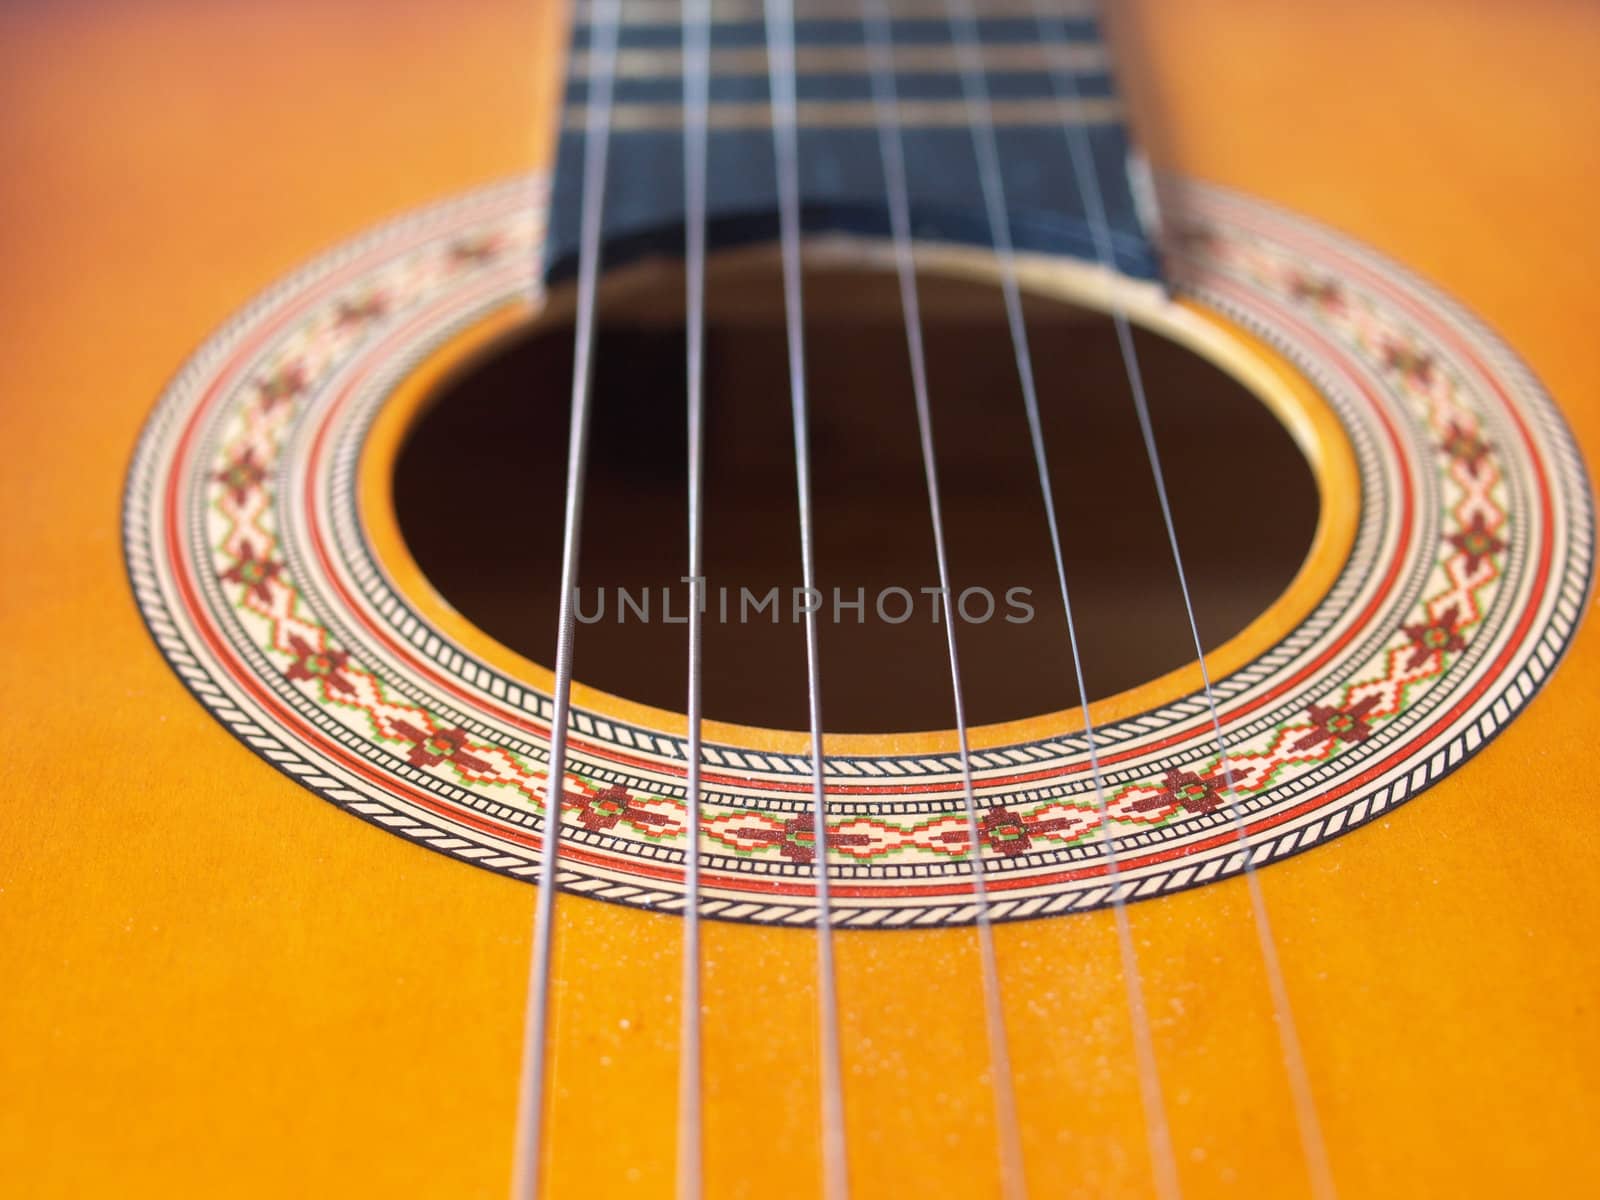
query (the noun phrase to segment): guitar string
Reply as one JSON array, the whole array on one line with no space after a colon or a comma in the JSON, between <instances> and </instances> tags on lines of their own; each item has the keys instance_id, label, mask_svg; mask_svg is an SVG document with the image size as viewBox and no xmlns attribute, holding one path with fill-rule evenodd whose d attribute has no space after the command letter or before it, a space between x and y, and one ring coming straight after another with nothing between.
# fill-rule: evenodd
<instances>
[{"instance_id":1,"label":"guitar string","mask_svg":"<svg viewBox=\"0 0 1600 1200\"><path fill-rule=\"evenodd\" d=\"M611 108L620 25L620 0L594 0L591 23L594 62L584 146L569 444L563 528L563 542L553 704L533 944L528 981L511 1192L512 1200L523 1200L538 1193L544 1134L549 999L557 868L559 859L572 671L575 596L588 443L597 287Z\"/></svg>"},{"instance_id":2,"label":"guitar string","mask_svg":"<svg viewBox=\"0 0 1600 1200\"><path fill-rule=\"evenodd\" d=\"M970 125L991 238L1001 269L1001 286L1053 554L1085 729L1123 973L1127 992L1150 1157L1157 1194L1168 1199L1181 1195L1136 950L1131 932L1099 761L1068 582L1016 270L1005 196L977 26L969 0L948 0L950 22L957 46L963 92L972 118Z\"/></svg>"},{"instance_id":3,"label":"guitar string","mask_svg":"<svg viewBox=\"0 0 1600 1200\"><path fill-rule=\"evenodd\" d=\"M780 241L799 515L803 586L807 600L804 624L807 662L808 720L811 745L814 853L818 915L817 958L824 1194L832 1200L843 1200L848 1194L847 1149L845 1139L825 806L824 748L816 607L811 602L818 594L816 585L808 408L804 363L800 239L800 203L794 0L764 0L780 225Z\"/></svg>"},{"instance_id":4,"label":"guitar string","mask_svg":"<svg viewBox=\"0 0 1600 1200\"><path fill-rule=\"evenodd\" d=\"M938 568L958 740L981 965L982 985L1003 1195L1024 1198L1028 1192L1018 1131L1010 1052L987 891L956 635L956 617L942 515L918 292L911 234L908 191L894 71L891 25L885 0L866 0L864 20L878 130L930 514Z\"/></svg>"},{"instance_id":5,"label":"guitar string","mask_svg":"<svg viewBox=\"0 0 1600 1200\"><path fill-rule=\"evenodd\" d=\"M684 580L689 586L687 687L688 755L686 782L689 834L686 850L681 1014L677 1186L679 1200L696 1200L702 1193L701 959L699 923L703 626L703 443L705 260L711 16L710 0L685 0L682 13L685 132L686 338L688 539L688 574Z\"/></svg>"},{"instance_id":6,"label":"guitar string","mask_svg":"<svg viewBox=\"0 0 1600 1200\"><path fill-rule=\"evenodd\" d=\"M559 855L560 799L554 794L564 773L572 643L571 589L576 585L577 546L581 530L582 480L586 461L599 217L602 208L611 93L616 61L618 0L596 0L592 58L596 65L584 156L583 223L581 225L572 430L563 550L561 614L547 814L553 813L554 835L544 841L519 1107L519 1139L513 1173L513 1196L525 1196L538 1181L555 869ZM799 284L798 175L794 132L793 9L785 0L766 0L770 59L773 73L774 138L777 146L787 319L789 326L791 389L795 416L797 476L801 493L802 564L807 596L815 594ZM704 116L706 99L701 86L698 223L692 217L696 208L695 98L689 84L692 16L707 0L687 0L685 19L686 111L691 117L686 144L689 323L691 759L688 784L698 814L699 577L699 436L703 344ZM807 612L808 694L813 738L814 833L822 869L819 871L819 983L822 991L825 1176L829 1195L846 1194L836 1004L834 1001L821 761L815 613ZM1024 324L1022 324L992 125L988 120L973 123L987 206L1003 269L1003 288L1043 488L1081 697L1085 695L1043 446ZM907 222L903 206L896 214L891 183L891 206L952 666L971 845L979 845L951 612ZM692 848L686 875L688 920L685 937L685 1008L680 1141L680 1195L695 1195L699 1190L698 852ZM1258 882L1247 858L1245 869L1272 985L1276 1012L1309 1163L1318 1196L1334 1196L1312 1101ZM1201 668L1227 787L1233 785L1126 314L1119 306L1113 314ZM1097 253L1109 265L1113 261L1092 157L1081 129L1066 121L1080 195L1090 210ZM965 4L951 0L951 21L963 52L963 87L969 104L987 116L987 86L968 55L976 41L976 26ZM998 1073L1009 1082L1003 1016L998 1009L992 937L985 939L986 1007L989 1009L992 1055L998 1050ZM1125 964L1133 955L1126 914L1117 888L1114 838L1105 838ZM1103 832L1105 802L1091 727L1087 730ZM982 930L989 933L980 858L974 874ZM1135 998L1136 962L1130 977L1130 1004L1142 1018L1142 997ZM1070 73L1053 70L1058 89L1064 85L1075 90ZM1234 800L1229 801L1242 844L1245 832ZM704 50L709 53L709 11L703 12ZM881 61L874 64L875 101L883 77ZM877 0L870 3L887 36L887 21ZM1011 1158L1012 1177L1020 1180L1020 1150ZM1034 4L1042 35L1050 18ZM887 170L891 152L880 124L880 144L884 146ZM903 160L900 174L900 199L904 203ZM1000 198L1000 220L997 223L994 200ZM997 1107L1006 1106L997 1085ZM787 22L774 21L787 8ZM1015 1128L1002 1115L1001 1128ZM700 76L703 85L709 72L708 63Z\"/></svg>"},{"instance_id":7,"label":"guitar string","mask_svg":"<svg viewBox=\"0 0 1600 1200\"><path fill-rule=\"evenodd\" d=\"M1333 1200L1336 1193L1316 1107L1264 897L1252 859L1246 827L1234 787L1234 776L1221 726L1218 705L1201 639L1150 415L1144 381L1125 305L1113 294L1111 312L1125 373L1133 400L1199 667L1235 835L1244 857L1244 873L1273 1007L1273 1015L1313 1193L1321 1200ZM1063 107L1063 120L1077 188L1087 218L1098 262L1115 272L1115 255L1097 167L1085 128L1066 114L1080 97L1076 79L1066 60L1070 43L1059 15L1049 12L1041 0L1032 0L1037 27L1051 61L1051 78Z\"/></svg>"}]
</instances>

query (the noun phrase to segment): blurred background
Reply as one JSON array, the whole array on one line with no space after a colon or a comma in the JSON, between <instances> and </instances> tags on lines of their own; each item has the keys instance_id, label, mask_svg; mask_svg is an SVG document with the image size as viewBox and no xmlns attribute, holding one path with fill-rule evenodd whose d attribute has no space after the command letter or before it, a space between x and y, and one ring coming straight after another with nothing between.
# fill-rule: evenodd
<instances>
[{"instance_id":1,"label":"blurred background","mask_svg":"<svg viewBox=\"0 0 1600 1200\"><path fill-rule=\"evenodd\" d=\"M18 848L3 876L6 930L21 952L0 1001L8 1091L29 1103L0 1105L0 1160L51 1165L67 1195L134 1173L176 1191L246 1177L281 1195L356 1163L373 1189L409 1194L419 1179L469 1179L498 1195L504 1156L484 1151L476 1122L485 1097L508 1097L509 1016L496 1027L480 1009L443 1007L458 979L430 983L400 953L424 940L433 893L321 858L331 841L295 840L272 805L260 805L253 825L208 815L218 793L241 811L283 784L259 763L219 782L171 713L193 706L142 630L124 579L118 521L124 474L138 430L171 374L212 329L266 285L322 249L402 210L543 164L551 147L564 10L530 0L12 1L0 5L0 630L0 759L21 802L5 804L0 842ZM1476 310L1525 357L1562 405L1591 464L1600 459L1600 338L1572 336L1595 311L1594 197L1600 182L1600 6L1589 0L1122 0L1107 15L1135 136L1159 166L1246 190L1348 231L1428 276ZM402 1162L350 1140L349 1090L300 1087L282 1065L330 1029L386 1089L385 1136L408 1151ZM391 918L369 941L401 948L362 976L322 915L359 906ZM99 868L132 847L144 894L137 957L121 918L82 922L77 910L125 911ZM433 1022L460 1015L449 1059L432 1072L395 1063L394 1046L437 1046ZM1532 762L1546 739L1580 746L1593 730L1550 706L1522 744ZM247 994L293 1015L284 1034L238 1029L226 1004ZM246 1077L270 1096L243 1121L218 1119ZM103 705L146 705L150 720L120 733L94 720ZM1578 639L1566 678L1593 678L1597 639L1593 621ZM169 1019L229 1055L171 1055ZM348 818L307 803L293 817L328 831ZM406 871L440 881L458 866L419 854ZM385 997L377 1021L363 1008L328 1014L346 996ZM275 900L235 858L288 880ZM1348 1162L1352 1189L1383 1195L1386 1183ZM525 929L525 896L516 894L496 930ZM171 857L210 818L199 862ZM169 999L145 1012L118 1002L134 988ZM275 987L256 987L259 956L276 953ZM522 983L522 963L505 954L504 995ZM221 964L191 985L185 967L209 954ZM189 868L214 888L199 902L181 874ZM439 1114L460 1118L454 1137L439 1132ZM1512 1055L1518 1041L1470 1051Z\"/></svg>"}]
</instances>

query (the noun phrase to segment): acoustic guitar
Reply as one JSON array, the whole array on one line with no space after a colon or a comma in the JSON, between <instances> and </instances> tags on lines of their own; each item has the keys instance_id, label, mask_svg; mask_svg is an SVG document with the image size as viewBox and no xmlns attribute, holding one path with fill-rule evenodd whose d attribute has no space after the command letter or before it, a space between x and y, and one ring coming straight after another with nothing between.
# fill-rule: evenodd
<instances>
[{"instance_id":1,"label":"acoustic guitar","mask_svg":"<svg viewBox=\"0 0 1600 1200\"><path fill-rule=\"evenodd\" d=\"M6 1196L1578 1196L1600 1179L1595 729L1600 643L1591 620L1600 343L1592 334L1600 10L1574 0L1455 4L1014 0L632 0L218 4L84 0L0 11L5 706L0 958L0 1189Z\"/></svg>"}]
</instances>

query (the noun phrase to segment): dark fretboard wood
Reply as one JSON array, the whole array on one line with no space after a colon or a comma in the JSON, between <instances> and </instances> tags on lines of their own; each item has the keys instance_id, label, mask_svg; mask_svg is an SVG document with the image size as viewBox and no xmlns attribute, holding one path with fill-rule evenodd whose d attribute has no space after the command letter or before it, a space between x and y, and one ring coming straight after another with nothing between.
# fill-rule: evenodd
<instances>
[{"instance_id":1,"label":"dark fretboard wood","mask_svg":"<svg viewBox=\"0 0 1600 1200\"><path fill-rule=\"evenodd\" d=\"M1091 9L1079 0L1052 0L1065 32L1076 97L1068 104L1050 71L1064 52L1045 44L1030 0L974 0L980 52L990 95L1013 237L1018 248L1095 259L1094 245L1072 169L1064 116L1087 129L1109 217L1118 269L1129 277L1156 279L1157 257L1138 219L1129 171L1129 145L1104 43ZM607 266L650 254L681 254L684 204L683 68L680 4L675 0L623 0L603 230ZM797 0L796 24L799 161L804 227L811 232L887 233L887 215L867 43L860 0ZM895 73L916 234L919 238L985 245L993 240L984 214L955 32L944 0L891 0ZM776 236L775 166L765 28L761 0L712 0L709 162L709 243L714 247L769 240ZM547 251L546 276L557 281L575 272L586 120L594 66L590 4L581 0L575 11Z\"/></svg>"}]
</instances>

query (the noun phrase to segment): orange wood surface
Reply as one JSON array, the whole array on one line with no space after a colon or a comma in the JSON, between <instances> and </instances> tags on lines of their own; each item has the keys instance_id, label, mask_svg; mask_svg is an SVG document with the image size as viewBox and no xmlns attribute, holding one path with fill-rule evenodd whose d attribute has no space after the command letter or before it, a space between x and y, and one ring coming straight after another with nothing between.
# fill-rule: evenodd
<instances>
[{"instance_id":1,"label":"orange wood surface","mask_svg":"<svg viewBox=\"0 0 1600 1200\"><path fill-rule=\"evenodd\" d=\"M286 269L388 214L545 161L560 14L532 3L288 0L270 5L70 2L0 6L0 512L0 713L8 795L0 819L0 1194L501 1196L508 1176L533 891L373 830L295 787L240 746L189 698L146 637L123 577L118 520L123 473L140 424L169 375L219 321ZM1467 769L1373 825L1262 873L1337 1181L1344 1196L1578 1194L1600 1171L1595 1145L1600 898L1594 751L1600 636L1591 620L1543 695ZM1447 287L1507 337L1561 402L1591 465L1600 459L1600 341L1592 333L1600 113L1592 98L1600 9L1578 0L1528 2L1144 0L1117 6L1111 23L1140 137L1159 163L1266 196L1354 233ZM994 1195L996 1160L973 933L951 931L838 938L852 1180L861 1195ZM1245 892L1237 880L1131 908L1186 1196L1307 1195ZM549 1161L552 1195L663 1194L672 1184L679 929L674 919L562 899ZM1144 1195L1151 1187L1113 926L1105 913L997 930L1029 1182L1037 1195ZM707 1185L714 1196L818 1193L811 935L709 924L706 935Z\"/></svg>"}]
</instances>

